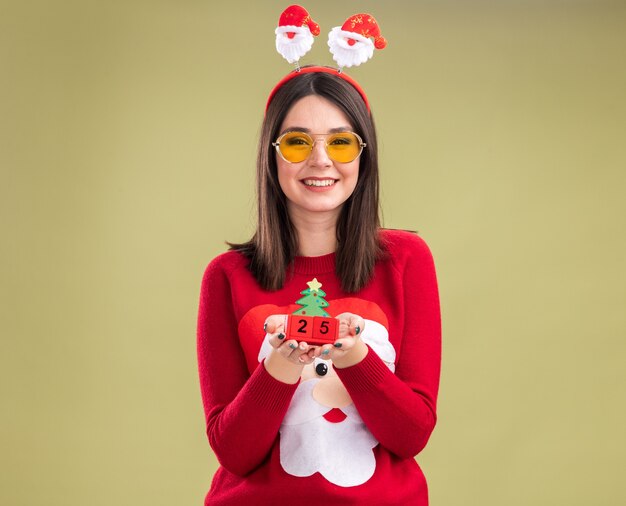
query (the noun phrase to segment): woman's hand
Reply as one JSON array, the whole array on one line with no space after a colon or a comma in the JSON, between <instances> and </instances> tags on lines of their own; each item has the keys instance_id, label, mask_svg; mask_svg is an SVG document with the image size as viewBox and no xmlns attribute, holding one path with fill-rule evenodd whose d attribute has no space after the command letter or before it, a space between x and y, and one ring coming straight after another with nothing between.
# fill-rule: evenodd
<instances>
[{"instance_id":1,"label":"woman's hand","mask_svg":"<svg viewBox=\"0 0 626 506\"><path fill-rule=\"evenodd\" d=\"M330 359L337 368L343 368L355 365L362 361L368 353L368 349L366 345L360 338L365 326L365 321L361 316L350 313L342 313L336 317L339 321L338 338L333 345L327 344L315 350L315 355L325 360Z\"/></svg>"},{"instance_id":2,"label":"woman's hand","mask_svg":"<svg viewBox=\"0 0 626 506\"><path fill-rule=\"evenodd\" d=\"M264 361L265 368L274 378L285 383L295 384L299 379L304 365L314 362L316 354L316 349L311 347L305 342L298 342L292 339L286 340L286 327L287 315L271 315L266 320L264 328L269 337L268 341L272 348L271 352Z\"/></svg>"}]
</instances>

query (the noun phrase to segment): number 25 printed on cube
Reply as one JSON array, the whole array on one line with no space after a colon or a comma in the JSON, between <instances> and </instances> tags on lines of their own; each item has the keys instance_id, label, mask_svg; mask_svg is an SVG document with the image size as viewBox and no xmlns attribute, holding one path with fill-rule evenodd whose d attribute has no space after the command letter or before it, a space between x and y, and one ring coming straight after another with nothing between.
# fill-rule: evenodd
<instances>
[{"instance_id":1,"label":"number 25 printed on cube","mask_svg":"<svg viewBox=\"0 0 626 506\"><path fill-rule=\"evenodd\" d=\"M287 331L287 335L289 339L294 339L300 342L304 341L311 345L333 344L337 340L338 334L338 320L334 318L315 316L290 315L288 318Z\"/></svg>"}]
</instances>

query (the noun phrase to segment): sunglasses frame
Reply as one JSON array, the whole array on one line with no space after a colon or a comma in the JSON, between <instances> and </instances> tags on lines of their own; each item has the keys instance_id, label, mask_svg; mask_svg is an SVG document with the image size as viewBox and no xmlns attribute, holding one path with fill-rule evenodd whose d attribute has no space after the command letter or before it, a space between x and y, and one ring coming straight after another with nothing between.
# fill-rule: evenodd
<instances>
[{"instance_id":1,"label":"sunglasses frame","mask_svg":"<svg viewBox=\"0 0 626 506\"><path fill-rule=\"evenodd\" d=\"M349 163L357 159L362 154L363 150L367 145L357 133L350 131L344 131L325 134L311 134L297 130L292 130L284 133L279 136L276 141L272 143L280 157L286 162L292 164L305 162L310 156L316 143L322 140L312 138L321 136L326 137L323 141L327 155L332 160L337 163ZM359 151L355 157L351 160L343 162L335 160L331 157L328 151L328 143L326 142L326 138L339 134L351 134L355 136L359 144ZM286 159L280 149L280 143L285 136L294 133L302 134L312 140L311 147L306 158L299 162L293 162Z\"/></svg>"}]
</instances>

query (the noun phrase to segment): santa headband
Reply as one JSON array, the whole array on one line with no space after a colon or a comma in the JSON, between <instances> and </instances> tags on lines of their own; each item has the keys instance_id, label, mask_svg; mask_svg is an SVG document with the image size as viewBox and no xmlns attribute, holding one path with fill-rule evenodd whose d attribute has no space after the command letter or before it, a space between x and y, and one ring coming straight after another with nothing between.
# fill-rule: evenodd
<instances>
[{"instance_id":1,"label":"santa headband","mask_svg":"<svg viewBox=\"0 0 626 506\"><path fill-rule=\"evenodd\" d=\"M319 24L315 23L306 9L298 5L291 5L281 13L276 31L276 49L288 62L296 65L296 69L283 78L273 89L270 94L266 106L266 111L278 90L287 82L301 74L320 72L331 74L343 79L354 87L363 99L370 112L369 102L364 91L356 81L341 71L345 67L358 66L373 57L374 49L383 49L387 43L385 38L381 34L379 25L373 16L366 13L356 14L348 18L341 27L335 27L329 32L328 41L329 48L333 58L338 65L338 69L322 66L315 66L300 68L298 60L310 50L314 41L314 37L319 35L320 29Z\"/></svg>"}]
</instances>

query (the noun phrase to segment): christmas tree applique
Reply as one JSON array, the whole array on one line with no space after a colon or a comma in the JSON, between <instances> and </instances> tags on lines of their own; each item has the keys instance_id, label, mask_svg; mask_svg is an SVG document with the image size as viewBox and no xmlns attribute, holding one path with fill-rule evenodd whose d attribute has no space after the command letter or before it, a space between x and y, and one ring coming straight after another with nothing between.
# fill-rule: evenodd
<instances>
[{"instance_id":1,"label":"christmas tree applique","mask_svg":"<svg viewBox=\"0 0 626 506\"><path fill-rule=\"evenodd\" d=\"M293 312L294 315L320 316L329 317L330 315L323 309L329 306L329 303L323 298L327 295L321 288L322 284L315 278L311 281L307 282L308 288L301 292L300 293L304 296L295 302L303 307Z\"/></svg>"}]
</instances>

